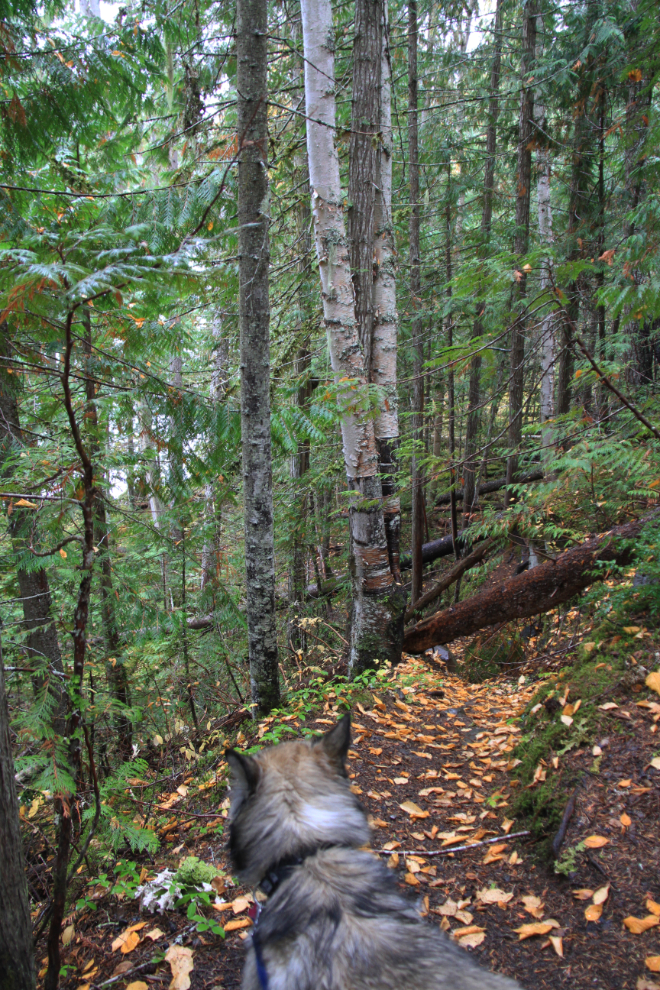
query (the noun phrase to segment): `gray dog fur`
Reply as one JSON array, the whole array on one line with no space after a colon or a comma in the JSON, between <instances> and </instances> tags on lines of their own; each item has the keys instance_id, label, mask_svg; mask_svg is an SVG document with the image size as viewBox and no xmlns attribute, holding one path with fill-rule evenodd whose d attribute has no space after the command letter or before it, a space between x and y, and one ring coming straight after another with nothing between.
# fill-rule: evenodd
<instances>
[{"instance_id":1,"label":"gray dog fur","mask_svg":"<svg viewBox=\"0 0 660 990\"><path fill-rule=\"evenodd\" d=\"M517 982L481 968L436 927L423 920L411 902L398 891L393 875L374 855L360 848L369 842L370 832L365 813L346 780L345 760L350 740L350 719L348 715L320 739L286 742L249 757L232 750L227 755L233 774L229 844L235 869L245 884L255 886L280 862L299 856L303 860L286 871L281 882L263 908L257 929L269 990L516 990ZM243 990L264 990L259 979L254 945L250 943L243 976Z\"/></svg>"}]
</instances>

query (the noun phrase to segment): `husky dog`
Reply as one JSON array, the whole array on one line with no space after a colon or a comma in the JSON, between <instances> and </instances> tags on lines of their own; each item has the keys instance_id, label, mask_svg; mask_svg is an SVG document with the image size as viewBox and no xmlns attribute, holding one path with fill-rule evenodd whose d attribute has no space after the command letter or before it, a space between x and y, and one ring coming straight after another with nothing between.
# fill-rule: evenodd
<instances>
[{"instance_id":1,"label":"husky dog","mask_svg":"<svg viewBox=\"0 0 660 990\"><path fill-rule=\"evenodd\" d=\"M243 990L513 990L519 984L478 967L463 949L454 946L442 932L422 920L414 906L398 891L392 873L371 853L362 849L369 841L370 832L364 810L350 790L344 765L350 741L350 718L348 714L320 739L290 741L262 751L253 757L230 750L227 755L233 773L229 847L235 869L244 884L258 887L269 897L255 922L243 977Z\"/></svg>"}]
</instances>

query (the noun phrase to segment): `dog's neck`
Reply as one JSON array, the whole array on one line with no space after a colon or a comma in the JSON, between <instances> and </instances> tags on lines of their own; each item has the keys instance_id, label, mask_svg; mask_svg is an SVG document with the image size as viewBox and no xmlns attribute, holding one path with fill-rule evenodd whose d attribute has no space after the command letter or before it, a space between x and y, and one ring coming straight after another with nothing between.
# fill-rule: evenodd
<instances>
[{"instance_id":1,"label":"dog's neck","mask_svg":"<svg viewBox=\"0 0 660 990\"><path fill-rule=\"evenodd\" d=\"M273 864L266 872L256 887L267 896L272 896L282 882L290 876L294 869L301 865L309 858L322 851L335 847L337 844L327 843L322 843L303 851L299 854L286 857Z\"/></svg>"}]
</instances>

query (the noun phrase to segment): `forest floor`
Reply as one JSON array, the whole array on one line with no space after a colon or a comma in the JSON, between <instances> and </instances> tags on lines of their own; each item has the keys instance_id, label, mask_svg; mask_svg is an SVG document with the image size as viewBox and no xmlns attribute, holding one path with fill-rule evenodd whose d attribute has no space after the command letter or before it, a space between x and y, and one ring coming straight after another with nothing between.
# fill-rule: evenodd
<instances>
[{"instance_id":1,"label":"forest floor","mask_svg":"<svg viewBox=\"0 0 660 990\"><path fill-rule=\"evenodd\" d=\"M484 965L516 978L528 990L567 988L588 990L660 990L660 756L658 683L629 675L630 667L657 668L655 635L637 624L593 656L593 646L571 633L568 648L535 658L533 648L513 677L472 684L443 670L430 658L409 658L373 690L352 696L354 742L348 755L351 785L372 818L374 848L433 925L438 925ZM202 784L189 765L173 776L162 798L161 853L143 859L142 880L193 855L227 871L218 886L222 903L211 913L224 924L225 938L200 930L181 911L147 916L130 893L119 899L92 885L93 911L84 905L67 920L64 990L110 986L132 990L187 985L171 978L182 957L194 990L233 990L240 984L251 894L233 881L220 827L227 815L226 766L219 755L211 778ZM307 705L278 718L279 728L298 734L306 727L323 731L342 711L341 699L334 688L319 696L317 707ZM560 855L560 874L534 828L548 811L548 794L556 804L550 840L573 797ZM246 748L274 730L270 719L246 739L244 722L237 742ZM578 692L596 683L588 718L580 723ZM570 741L559 749L543 741L554 724ZM610 674L604 688L597 678Z\"/></svg>"}]
</instances>

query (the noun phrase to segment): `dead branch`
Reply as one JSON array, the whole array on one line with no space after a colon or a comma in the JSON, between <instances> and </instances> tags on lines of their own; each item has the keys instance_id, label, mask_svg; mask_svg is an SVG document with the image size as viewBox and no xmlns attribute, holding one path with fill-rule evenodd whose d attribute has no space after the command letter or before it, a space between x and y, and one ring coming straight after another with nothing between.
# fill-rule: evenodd
<instances>
[{"instance_id":1,"label":"dead branch","mask_svg":"<svg viewBox=\"0 0 660 990\"><path fill-rule=\"evenodd\" d=\"M646 517L615 528L561 554L556 558L498 583L484 591L449 608L438 612L406 631L404 638L404 649L413 653L420 653L433 646L448 643L460 636L469 635L496 623L533 616L550 610L567 601L588 585L605 577L607 569L595 570L597 562L627 565L633 558L633 549L629 544L622 546L620 542L634 539L650 520L657 517L657 511Z\"/></svg>"}]
</instances>

